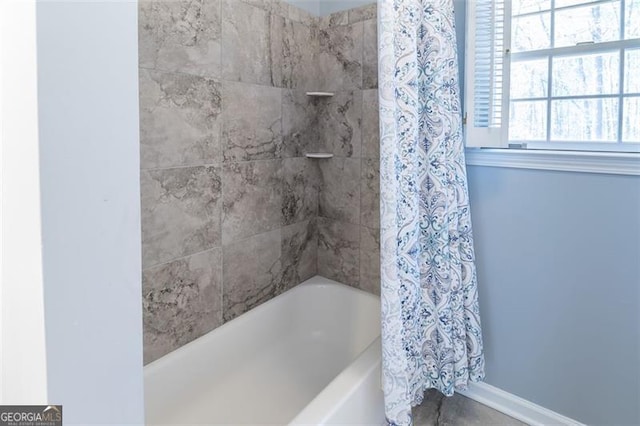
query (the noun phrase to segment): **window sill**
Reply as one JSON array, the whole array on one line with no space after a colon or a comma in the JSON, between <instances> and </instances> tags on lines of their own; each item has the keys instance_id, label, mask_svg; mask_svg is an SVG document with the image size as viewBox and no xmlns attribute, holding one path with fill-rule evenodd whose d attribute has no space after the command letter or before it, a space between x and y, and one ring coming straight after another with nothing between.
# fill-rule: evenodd
<instances>
[{"instance_id":1,"label":"window sill","mask_svg":"<svg viewBox=\"0 0 640 426\"><path fill-rule=\"evenodd\" d=\"M626 175L640 175L640 153L626 153L542 150L522 149L501 149L467 148L465 152L467 166L481 166L515 168L564 171Z\"/></svg>"}]
</instances>

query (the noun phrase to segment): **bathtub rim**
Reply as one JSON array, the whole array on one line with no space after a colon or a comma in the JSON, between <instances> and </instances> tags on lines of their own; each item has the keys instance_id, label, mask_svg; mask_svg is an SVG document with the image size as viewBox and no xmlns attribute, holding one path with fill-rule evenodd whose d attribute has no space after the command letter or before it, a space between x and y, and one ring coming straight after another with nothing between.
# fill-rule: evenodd
<instances>
[{"instance_id":1,"label":"bathtub rim","mask_svg":"<svg viewBox=\"0 0 640 426\"><path fill-rule=\"evenodd\" d=\"M382 392L381 361L382 356L381 339L379 335L369 346L362 351L356 359L343 370L289 422L287 426L319 425L334 424L332 419L358 392L362 392L367 382L373 379L380 398L379 402L382 411ZM380 425L384 424L384 416L381 411L379 419L380 423L374 423ZM375 407L369 407L370 410L375 411Z\"/></svg>"},{"instance_id":2,"label":"bathtub rim","mask_svg":"<svg viewBox=\"0 0 640 426\"><path fill-rule=\"evenodd\" d=\"M316 275L299 284L271 299L230 320L195 339L143 366L143 375L145 379L156 370L163 367L163 364L170 362L174 357L179 357L181 353L190 350L192 346L202 344L212 339L230 327L239 325L250 320L257 314L277 303L286 295L290 295L301 291L308 287L318 287L316 288L329 287L340 288L345 291L349 291L374 300L380 303L380 297L374 294L330 279L320 275ZM367 350L366 347L363 352Z\"/></svg>"}]
</instances>

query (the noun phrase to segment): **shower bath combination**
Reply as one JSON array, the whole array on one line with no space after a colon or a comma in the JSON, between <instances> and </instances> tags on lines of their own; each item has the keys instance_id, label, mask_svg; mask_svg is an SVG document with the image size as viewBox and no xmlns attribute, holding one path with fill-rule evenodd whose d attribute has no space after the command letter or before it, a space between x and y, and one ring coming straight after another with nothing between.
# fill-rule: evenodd
<instances>
[{"instance_id":1,"label":"shower bath combination","mask_svg":"<svg viewBox=\"0 0 640 426\"><path fill-rule=\"evenodd\" d=\"M144 0L139 3L139 34L143 296L146 418L148 423L265 423L382 422L384 418L380 381L379 262L379 164L376 3L361 1L361 6L318 17L284 1L207 0L188 2Z\"/></svg>"}]
</instances>

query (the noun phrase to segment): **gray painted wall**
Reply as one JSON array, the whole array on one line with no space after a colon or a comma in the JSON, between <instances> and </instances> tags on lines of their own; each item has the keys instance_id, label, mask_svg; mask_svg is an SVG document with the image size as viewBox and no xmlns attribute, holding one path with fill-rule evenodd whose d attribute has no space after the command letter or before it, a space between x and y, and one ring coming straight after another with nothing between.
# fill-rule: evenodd
<instances>
[{"instance_id":1,"label":"gray painted wall","mask_svg":"<svg viewBox=\"0 0 640 426\"><path fill-rule=\"evenodd\" d=\"M65 424L143 424L141 272L140 241L137 37L137 11L135 2L37 2L37 25L42 214L42 242L49 403L64 404Z\"/></svg>"},{"instance_id":2,"label":"gray painted wall","mask_svg":"<svg viewBox=\"0 0 640 426\"><path fill-rule=\"evenodd\" d=\"M543 406L588 424L640 424L640 366L640 177L482 167L468 167L487 367L487 382Z\"/></svg>"}]
</instances>

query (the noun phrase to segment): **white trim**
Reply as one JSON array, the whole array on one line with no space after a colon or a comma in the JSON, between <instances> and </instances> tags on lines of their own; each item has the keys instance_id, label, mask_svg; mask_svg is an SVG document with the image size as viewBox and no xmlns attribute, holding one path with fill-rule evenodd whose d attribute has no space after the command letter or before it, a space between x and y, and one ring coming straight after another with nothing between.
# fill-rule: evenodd
<instances>
[{"instance_id":1,"label":"white trim","mask_svg":"<svg viewBox=\"0 0 640 426\"><path fill-rule=\"evenodd\" d=\"M467 149L465 153L467 166L482 166L516 168L550 170L593 173L615 174L622 175L640 175L640 154L636 153L591 152L579 151L561 151L514 149Z\"/></svg>"},{"instance_id":2,"label":"white trim","mask_svg":"<svg viewBox=\"0 0 640 426\"><path fill-rule=\"evenodd\" d=\"M584 424L526 400L517 396L485 383L471 383L467 391L460 391L459 393L467 397L503 413L532 426L555 425L567 425L584 426Z\"/></svg>"},{"instance_id":3,"label":"white trim","mask_svg":"<svg viewBox=\"0 0 640 426\"><path fill-rule=\"evenodd\" d=\"M576 55L581 54L586 55L594 53L609 52L620 52L621 49L636 48L640 42L639 38L631 39L616 40L604 42L581 44L556 47L512 53L513 60L528 60L540 58L547 58L550 56L559 56ZM577 4L569 7L577 6L580 7L585 6L585 4ZM558 10L563 8L555 8Z\"/></svg>"}]
</instances>

